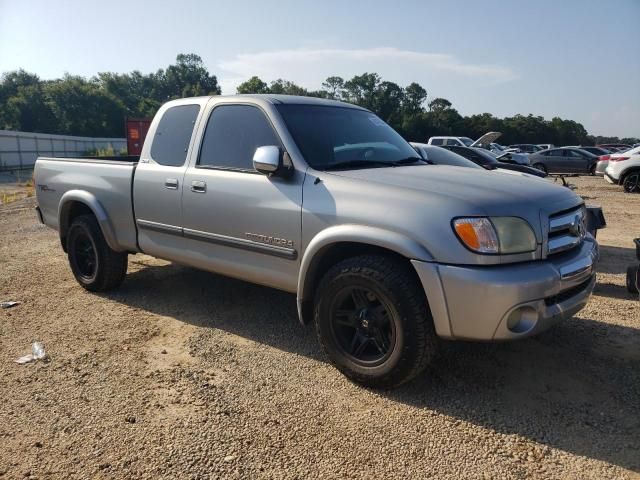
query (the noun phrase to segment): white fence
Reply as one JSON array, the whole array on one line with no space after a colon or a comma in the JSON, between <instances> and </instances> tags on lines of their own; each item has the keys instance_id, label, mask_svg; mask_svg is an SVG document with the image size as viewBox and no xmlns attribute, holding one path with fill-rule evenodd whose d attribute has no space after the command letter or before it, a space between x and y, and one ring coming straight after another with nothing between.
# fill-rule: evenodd
<instances>
[{"instance_id":1,"label":"white fence","mask_svg":"<svg viewBox=\"0 0 640 480\"><path fill-rule=\"evenodd\" d=\"M32 169L38 156L72 156L82 156L87 150L102 149L111 146L116 154L121 150L126 148L126 138L98 138L23 132L0 130L0 171L11 171Z\"/></svg>"}]
</instances>

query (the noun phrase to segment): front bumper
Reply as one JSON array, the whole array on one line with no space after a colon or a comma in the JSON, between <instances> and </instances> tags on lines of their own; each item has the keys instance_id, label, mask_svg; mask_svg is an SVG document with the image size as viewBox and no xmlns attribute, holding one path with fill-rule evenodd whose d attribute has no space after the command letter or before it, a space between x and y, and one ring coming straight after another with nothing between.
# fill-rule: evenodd
<instances>
[{"instance_id":1,"label":"front bumper","mask_svg":"<svg viewBox=\"0 0 640 480\"><path fill-rule=\"evenodd\" d=\"M438 335L444 338L478 340L511 340L535 335L562 320L569 318L582 309L587 303L595 284L595 266L598 256L598 247L596 241L588 235L581 247L551 259L517 264L486 267L446 265L428 262L412 261L425 290Z\"/></svg>"}]
</instances>

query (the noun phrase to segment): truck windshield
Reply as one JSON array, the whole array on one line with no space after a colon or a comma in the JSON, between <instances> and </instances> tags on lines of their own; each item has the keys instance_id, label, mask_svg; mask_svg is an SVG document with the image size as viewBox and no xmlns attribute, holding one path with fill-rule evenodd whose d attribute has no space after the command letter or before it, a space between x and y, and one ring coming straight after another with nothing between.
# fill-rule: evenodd
<instances>
[{"instance_id":1,"label":"truck windshield","mask_svg":"<svg viewBox=\"0 0 640 480\"><path fill-rule=\"evenodd\" d=\"M371 112L352 108L311 105L279 104L277 108L302 154L309 165L316 169L322 170L336 168L372 168L416 163L421 162L421 158L403 138L383 121Z\"/></svg>"}]
</instances>

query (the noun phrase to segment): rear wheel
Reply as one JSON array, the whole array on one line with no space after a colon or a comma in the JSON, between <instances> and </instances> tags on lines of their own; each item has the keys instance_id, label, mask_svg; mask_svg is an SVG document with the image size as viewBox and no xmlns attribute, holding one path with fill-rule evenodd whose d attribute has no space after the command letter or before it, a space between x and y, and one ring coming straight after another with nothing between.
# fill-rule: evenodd
<instances>
[{"instance_id":1,"label":"rear wheel","mask_svg":"<svg viewBox=\"0 0 640 480\"><path fill-rule=\"evenodd\" d=\"M124 279L126 274L128 257L126 253L116 252L109 247L96 220L93 215L81 215L74 219L69 229L66 242L68 257L71 269L78 283L87 290L95 292L113 289L120 285Z\"/></svg>"},{"instance_id":2,"label":"rear wheel","mask_svg":"<svg viewBox=\"0 0 640 480\"><path fill-rule=\"evenodd\" d=\"M640 193L640 170L636 171L632 171L626 175L623 181L623 188L626 193Z\"/></svg>"},{"instance_id":3,"label":"rear wheel","mask_svg":"<svg viewBox=\"0 0 640 480\"><path fill-rule=\"evenodd\" d=\"M591 176L595 176L596 174L596 164L595 164L591 166L589 172Z\"/></svg>"},{"instance_id":4,"label":"rear wheel","mask_svg":"<svg viewBox=\"0 0 640 480\"><path fill-rule=\"evenodd\" d=\"M415 274L407 264L394 258L376 255L366 255L348 259L331 268L321 281L315 303L315 323L319 342L333 365L350 379L363 385L376 388L393 388L415 377L429 364L435 352L437 341L432 319L424 293Z\"/></svg>"},{"instance_id":5,"label":"rear wheel","mask_svg":"<svg viewBox=\"0 0 640 480\"><path fill-rule=\"evenodd\" d=\"M545 165L541 163L535 163L533 166L533 168L535 168L545 173L546 174L548 174L548 171Z\"/></svg>"}]
</instances>

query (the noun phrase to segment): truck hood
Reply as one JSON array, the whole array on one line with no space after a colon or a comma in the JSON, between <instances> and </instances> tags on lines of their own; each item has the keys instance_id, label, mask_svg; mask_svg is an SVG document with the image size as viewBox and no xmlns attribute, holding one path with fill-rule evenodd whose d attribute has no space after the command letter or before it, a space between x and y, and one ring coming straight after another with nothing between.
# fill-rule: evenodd
<instances>
[{"instance_id":1,"label":"truck hood","mask_svg":"<svg viewBox=\"0 0 640 480\"><path fill-rule=\"evenodd\" d=\"M515 215L524 217L527 212L538 218L541 209L549 213L572 207L581 203L582 199L569 189L552 183L543 179L527 175L515 175L504 173L443 165L419 165L388 168L365 169L331 172L331 174L360 181L375 183L379 185L424 192L430 195L452 198L485 211L487 215Z\"/></svg>"}]
</instances>

